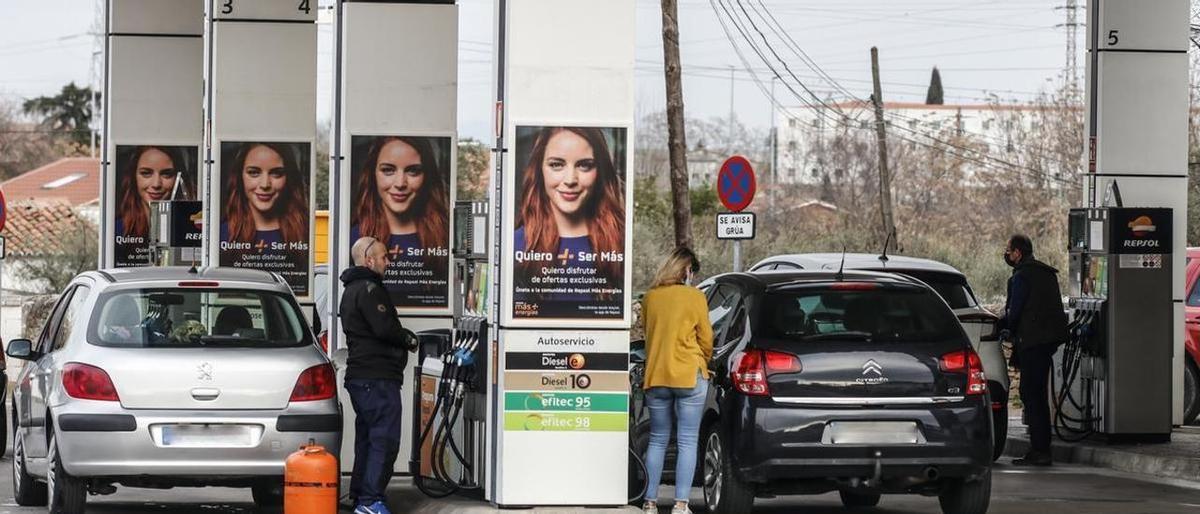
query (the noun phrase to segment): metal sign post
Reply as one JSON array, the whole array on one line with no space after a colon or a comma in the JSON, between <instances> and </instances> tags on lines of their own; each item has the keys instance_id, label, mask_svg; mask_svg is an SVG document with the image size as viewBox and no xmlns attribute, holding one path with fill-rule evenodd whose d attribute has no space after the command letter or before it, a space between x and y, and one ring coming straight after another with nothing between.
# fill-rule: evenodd
<instances>
[{"instance_id":1,"label":"metal sign post","mask_svg":"<svg viewBox=\"0 0 1200 514\"><path fill-rule=\"evenodd\" d=\"M723 164L718 174L717 185L719 198L722 204L733 213L739 213L751 204L758 188L752 164L743 156L733 156ZM741 239L753 239L755 222L755 217L752 213L748 217L727 213L718 214L718 239L730 239L734 241L733 272L741 271ZM750 237L743 237L747 232Z\"/></svg>"}]
</instances>

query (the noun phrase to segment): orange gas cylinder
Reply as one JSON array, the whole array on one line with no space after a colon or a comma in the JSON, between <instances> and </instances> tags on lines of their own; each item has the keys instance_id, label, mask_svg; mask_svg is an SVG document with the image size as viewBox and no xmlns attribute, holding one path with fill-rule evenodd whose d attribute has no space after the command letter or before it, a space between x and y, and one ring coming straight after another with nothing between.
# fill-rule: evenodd
<instances>
[{"instance_id":1,"label":"orange gas cylinder","mask_svg":"<svg viewBox=\"0 0 1200 514\"><path fill-rule=\"evenodd\" d=\"M322 447L310 441L310 444L291 454L285 462L284 493L284 514L336 514L337 508L340 472L336 458Z\"/></svg>"}]
</instances>

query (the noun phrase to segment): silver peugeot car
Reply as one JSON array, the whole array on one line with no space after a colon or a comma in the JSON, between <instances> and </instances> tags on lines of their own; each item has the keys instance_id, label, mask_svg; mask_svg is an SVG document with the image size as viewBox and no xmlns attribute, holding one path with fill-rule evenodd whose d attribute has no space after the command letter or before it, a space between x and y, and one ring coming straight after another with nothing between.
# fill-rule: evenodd
<instances>
[{"instance_id":1,"label":"silver peugeot car","mask_svg":"<svg viewBox=\"0 0 1200 514\"><path fill-rule=\"evenodd\" d=\"M195 486L251 487L256 504L273 507L282 503L283 464L287 456L312 440L339 455L342 424L333 367L317 346L288 285L278 276L264 272L226 268L147 268L88 272L76 277L63 293L36 340L10 340L7 356L27 362L15 381L13 400L13 473L15 502L23 506L48 504L52 513L82 513L88 495L115 493L116 486L160 488Z\"/></svg>"}]
</instances>

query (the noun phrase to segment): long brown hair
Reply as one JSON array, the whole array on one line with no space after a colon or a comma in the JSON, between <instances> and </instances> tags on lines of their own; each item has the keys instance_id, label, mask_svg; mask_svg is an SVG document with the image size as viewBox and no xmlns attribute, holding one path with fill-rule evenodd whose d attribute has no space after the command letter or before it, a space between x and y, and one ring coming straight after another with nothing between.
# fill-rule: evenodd
<instances>
[{"instance_id":1,"label":"long brown hair","mask_svg":"<svg viewBox=\"0 0 1200 514\"><path fill-rule=\"evenodd\" d=\"M358 225L360 237L369 236L386 244L391 234L384 205L377 191L378 186L375 173L382 150L389 142L400 141L417 150L425 177L420 191L417 191L410 215L415 222L418 237L423 248L448 248L448 189L444 178L448 175L443 168L449 163L439 162L429 139L421 137L386 136L375 138L368 150L356 182L355 207L354 215ZM446 257L426 255L423 260L436 270L444 270L448 266Z\"/></svg>"},{"instance_id":2,"label":"long brown hair","mask_svg":"<svg viewBox=\"0 0 1200 514\"><path fill-rule=\"evenodd\" d=\"M597 182L593 187L598 194L591 195L582 215L588 220L588 237L594 252L624 252L625 235L624 230L625 211L624 180L617 170L606 139L600 128L545 127L537 134L527 165L524 170L519 227L524 227L526 248L520 250L548 253L558 253L560 238L550 199L546 196L542 168L549 140L558 133L568 131L585 139L591 147L597 167ZM624 262L600 261L597 265L600 273L610 279L610 286L621 287L615 281L622 276ZM532 276L540 264L528 261L523 264L527 276Z\"/></svg>"},{"instance_id":3,"label":"long brown hair","mask_svg":"<svg viewBox=\"0 0 1200 514\"><path fill-rule=\"evenodd\" d=\"M287 144L269 143L244 143L225 167L224 191L228 198L224 210L230 241L252 242L256 229L251 212L251 207L245 195L243 178L243 171L248 154L255 148L260 146L269 148L281 157L286 176L285 188L273 209L280 220L280 226L283 242L309 241L309 226L308 177L299 167L300 158Z\"/></svg>"},{"instance_id":4,"label":"long brown hair","mask_svg":"<svg viewBox=\"0 0 1200 514\"><path fill-rule=\"evenodd\" d=\"M147 236L149 231L149 207L138 192L136 182L138 163L142 155L149 150L157 150L167 155L176 173L176 180L185 182L180 189L184 193L177 199L192 200L193 188L186 165L187 161L182 152L177 148L158 146L137 146L131 152L125 165L120 171L120 183L118 190L121 196L118 205L118 219L122 220L125 236Z\"/></svg>"}]
</instances>

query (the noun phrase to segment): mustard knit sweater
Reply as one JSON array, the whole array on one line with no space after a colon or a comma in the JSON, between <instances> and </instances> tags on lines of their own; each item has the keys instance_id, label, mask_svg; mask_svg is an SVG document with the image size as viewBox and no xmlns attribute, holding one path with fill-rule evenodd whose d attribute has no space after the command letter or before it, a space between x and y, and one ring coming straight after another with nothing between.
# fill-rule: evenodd
<instances>
[{"instance_id":1,"label":"mustard knit sweater","mask_svg":"<svg viewBox=\"0 0 1200 514\"><path fill-rule=\"evenodd\" d=\"M654 387L692 388L696 386L697 371L708 378L708 364L713 352L713 333L708 318L708 306L704 294L694 287L682 285L659 286L648 291L643 300L643 313L645 321L647 359L644 380L644 389Z\"/></svg>"}]
</instances>

